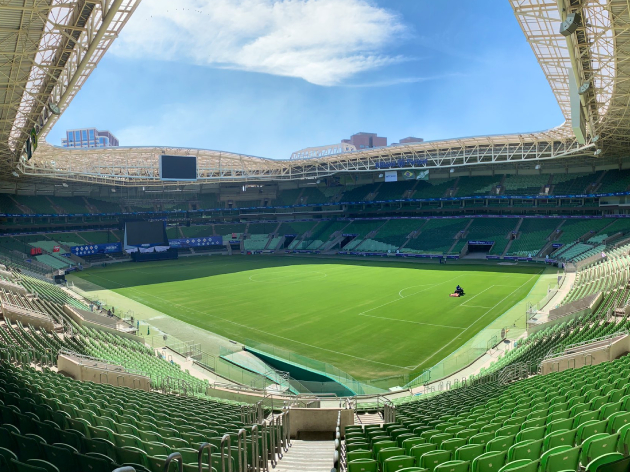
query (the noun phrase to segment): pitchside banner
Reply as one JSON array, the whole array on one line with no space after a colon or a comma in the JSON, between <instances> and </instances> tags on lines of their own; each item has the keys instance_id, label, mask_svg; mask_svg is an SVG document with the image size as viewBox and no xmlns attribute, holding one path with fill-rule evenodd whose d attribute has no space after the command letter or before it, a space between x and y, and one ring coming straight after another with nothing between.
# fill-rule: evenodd
<instances>
[{"instance_id":1,"label":"pitchside banner","mask_svg":"<svg viewBox=\"0 0 630 472\"><path fill-rule=\"evenodd\" d=\"M223 246L223 236L205 236L207 237L197 238L171 239L169 241L170 246L176 248L202 247L205 246Z\"/></svg>"},{"instance_id":2,"label":"pitchside banner","mask_svg":"<svg viewBox=\"0 0 630 472\"><path fill-rule=\"evenodd\" d=\"M93 244L78 246L72 246L70 249L72 254L79 256L98 254L118 253L122 251L122 244L119 242L115 243L97 244Z\"/></svg>"}]
</instances>

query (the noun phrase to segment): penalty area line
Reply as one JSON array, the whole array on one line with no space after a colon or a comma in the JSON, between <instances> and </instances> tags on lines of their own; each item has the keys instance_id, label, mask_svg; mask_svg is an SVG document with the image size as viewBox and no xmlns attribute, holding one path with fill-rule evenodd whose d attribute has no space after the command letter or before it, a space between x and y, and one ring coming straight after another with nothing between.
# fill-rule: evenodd
<instances>
[{"instance_id":1,"label":"penalty area line","mask_svg":"<svg viewBox=\"0 0 630 472\"><path fill-rule=\"evenodd\" d=\"M415 366L414 370L435 356L455 341L466 331L473 326L480 320L483 318L494 309L518 290L524 286L531 281L531 279L542 274L542 270L532 276L525 282L503 298L498 302L495 305L474 321L457 336L448 343L418 364Z\"/></svg>"}]
</instances>

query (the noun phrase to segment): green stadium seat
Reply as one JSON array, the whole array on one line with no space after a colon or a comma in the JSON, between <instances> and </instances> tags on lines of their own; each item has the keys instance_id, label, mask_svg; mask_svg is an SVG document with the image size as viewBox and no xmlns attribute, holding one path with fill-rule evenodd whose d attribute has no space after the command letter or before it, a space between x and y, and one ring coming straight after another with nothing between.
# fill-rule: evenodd
<instances>
[{"instance_id":1,"label":"green stadium seat","mask_svg":"<svg viewBox=\"0 0 630 472\"><path fill-rule=\"evenodd\" d=\"M356 459L351 462L347 462L347 472L379 472L377 461L372 459Z\"/></svg>"},{"instance_id":2,"label":"green stadium seat","mask_svg":"<svg viewBox=\"0 0 630 472\"><path fill-rule=\"evenodd\" d=\"M423 468L427 469L431 472L440 464L444 463L451 460L451 452L442 450L433 450L425 453L421 456L419 465Z\"/></svg>"},{"instance_id":3,"label":"green stadium seat","mask_svg":"<svg viewBox=\"0 0 630 472\"><path fill-rule=\"evenodd\" d=\"M598 472L599 470L603 470L603 466L622 460L624 458L623 454L616 452L605 454L598 457L586 465L585 468L586 472ZM599 468L602 467L602 469Z\"/></svg>"}]
</instances>

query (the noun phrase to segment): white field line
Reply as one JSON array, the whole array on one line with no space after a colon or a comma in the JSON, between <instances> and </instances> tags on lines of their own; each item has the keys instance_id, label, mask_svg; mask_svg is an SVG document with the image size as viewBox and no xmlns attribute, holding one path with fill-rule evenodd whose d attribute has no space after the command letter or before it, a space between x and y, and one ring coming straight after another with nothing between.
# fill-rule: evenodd
<instances>
[{"instance_id":1,"label":"white field line","mask_svg":"<svg viewBox=\"0 0 630 472\"><path fill-rule=\"evenodd\" d=\"M456 337L446 344L441 348L425 359L414 367L414 370L421 365L432 358L451 344L456 340L466 331L489 313L506 299L512 295L515 292L531 281L535 276L540 276L541 271L531 277L525 282L514 290L509 294L498 302L491 308L478 318L460 333L460 335Z\"/></svg>"},{"instance_id":2,"label":"white field line","mask_svg":"<svg viewBox=\"0 0 630 472\"><path fill-rule=\"evenodd\" d=\"M364 358L329 349L298 341L282 336L235 322L224 318L218 317L209 313L187 307L181 305L154 295L147 294L136 288L127 287L128 290L136 291L137 292L148 297L157 299L176 307L183 311L187 311L196 313L219 319L237 326L255 331L271 336L298 344L344 356L368 362L407 370L411 370L406 367L385 363ZM111 283L114 283L122 286L123 285L101 276L96 276ZM204 329L189 323L199 329Z\"/></svg>"}]
</instances>

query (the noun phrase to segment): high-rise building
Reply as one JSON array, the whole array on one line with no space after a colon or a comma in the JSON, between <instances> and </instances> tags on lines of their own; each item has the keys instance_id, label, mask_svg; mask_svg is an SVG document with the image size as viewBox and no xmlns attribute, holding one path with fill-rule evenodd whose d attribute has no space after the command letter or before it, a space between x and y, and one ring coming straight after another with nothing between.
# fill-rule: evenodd
<instances>
[{"instance_id":1,"label":"high-rise building","mask_svg":"<svg viewBox=\"0 0 630 472\"><path fill-rule=\"evenodd\" d=\"M353 135L348 139L342 140L342 143L351 144L355 146L357 150L364 149L379 147L387 147L387 137L378 137L376 133L371 133L361 132Z\"/></svg>"},{"instance_id":2,"label":"high-rise building","mask_svg":"<svg viewBox=\"0 0 630 472\"><path fill-rule=\"evenodd\" d=\"M69 148L109 147L115 147L119 146L119 140L109 131L100 131L94 128L85 128L83 129L66 130L66 139L62 139L62 146Z\"/></svg>"}]
</instances>

